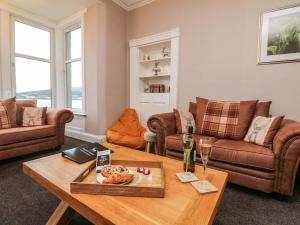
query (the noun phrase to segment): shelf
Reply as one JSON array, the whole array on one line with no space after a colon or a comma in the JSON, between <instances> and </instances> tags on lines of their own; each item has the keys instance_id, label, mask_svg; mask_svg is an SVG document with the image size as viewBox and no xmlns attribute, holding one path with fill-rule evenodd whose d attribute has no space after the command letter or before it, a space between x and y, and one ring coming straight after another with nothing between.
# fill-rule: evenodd
<instances>
[{"instance_id":1,"label":"shelf","mask_svg":"<svg viewBox=\"0 0 300 225\"><path fill-rule=\"evenodd\" d=\"M140 103L148 103L165 104L169 104L170 98L170 94L169 92L167 93L140 93L139 100Z\"/></svg>"},{"instance_id":2,"label":"shelf","mask_svg":"<svg viewBox=\"0 0 300 225\"><path fill-rule=\"evenodd\" d=\"M142 76L138 77L141 79L145 79L158 78L164 78L172 76L169 74L161 74L159 75L154 75Z\"/></svg>"},{"instance_id":3,"label":"shelf","mask_svg":"<svg viewBox=\"0 0 300 225\"><path fill-rule=\"evenodd\" d=\"M159 58L155 59L145 60L140 61L140 63L147 63L159 61L170 61L171 59L171 57L165 57L163 58Z\"/></svg>"},{"instance_id":4,"label":"shelf","mask_svg":"<svg viewBox=\"0 0 300 225\"><path fill-rule=\"evenodd\" d=\"M163 95L168 95L171 93L169 92L162 92L158 93L152 92L143 92L140 94L147 95L155 95L153 94L158 95L160 95L165 94Z\"/></svg>"}]
</instances>

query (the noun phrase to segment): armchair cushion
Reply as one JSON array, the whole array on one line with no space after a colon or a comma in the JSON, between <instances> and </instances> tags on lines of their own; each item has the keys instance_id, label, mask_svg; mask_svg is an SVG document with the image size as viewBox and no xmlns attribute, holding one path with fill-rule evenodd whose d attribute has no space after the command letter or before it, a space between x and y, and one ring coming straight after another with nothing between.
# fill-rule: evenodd
<instances>
[{"instance_id":1,"label":"armchair cushion","mask_svg":"<svg viewBox=\"0 0 300 225\"><path fill-rule=\"evenodd\" d=\"M47 137L55 136L56 134L56 127L52 125L48 125L44 126L26 127L21 127L6 129L0 129L0 145L7 145L20 142L34 140Z\"/></svg>"},{"instance_id":2,"label":"armchair cushion","mask_svg":"<svg viewBox=\"0 0 300 225\"><path fill-rule=\"evenodd\" d=\"M46 121L46 117L47 107L38 108L34 107L23 107L22 126L22 127L39 126L45 125Z\"/></svg>"},{"instance_id":3,"label":"armchair cushion","mask_svg":"<svg viewBox=\"0 0 300 225\"><path fill-rule=\"evenodd\" d=\"M36 107L37 105L37 101L35 100L17 100L16 103L17 110L16 117L17 121L17 125L20 126L22 125L23 109L23 107Z\"/></svg>"},{"instance_id":4,"label":"armchair cushion","mask_svg":"<svg viewBox=\"0 0 300 225\"><path fill-rule=\"evenodd\" d=\"M8 114L7 109L0 101L0 129L4 129L11 128L11 125Z\"/></svg>"},{"instance_id":5,"label":"armchair cushion","mask_svg":"<svg viewBox=\"0 0 300 225\"><path fill-rule=\"evenodd\" d=\"M15 127L17 126L16 117L16 109L17 111L16 104L16 97L12 97L14 98L4 99L6 100L0 100L0 103L6 112L7 118L8 119L6 123L7 123L7 126L2 127L4 128L8 128Z\"/></svg>"}]
</instances>

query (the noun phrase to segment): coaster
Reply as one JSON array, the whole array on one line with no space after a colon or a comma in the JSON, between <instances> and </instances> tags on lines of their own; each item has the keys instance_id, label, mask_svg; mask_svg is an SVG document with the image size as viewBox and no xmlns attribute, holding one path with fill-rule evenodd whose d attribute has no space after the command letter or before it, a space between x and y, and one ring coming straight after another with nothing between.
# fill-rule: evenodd
<instances>
[{"instance_id":1,"label":"coaster","mask_svg":"<svg viewBox=\"0 0 300 225\"><path fill-rule=\"evenodd\" d=\"M216 192L218 191L218 188L217 188L208 181L206 180L203 180L194 182L191 183L194 188L200 193L203 194L207 193Z\"/></svg>"},{"instance_id":2,"label":"coaster","mask_svg":"<svg viewBox=\"0 0 300 225\"><path fill-rule=\"evenodd\" d=\"M180 173L176 173L176 175L181 182L185 183L190 182L196 181L200 180L193 174L195 173L187 172L182 172Z\"/></svg>"}]
</instances>

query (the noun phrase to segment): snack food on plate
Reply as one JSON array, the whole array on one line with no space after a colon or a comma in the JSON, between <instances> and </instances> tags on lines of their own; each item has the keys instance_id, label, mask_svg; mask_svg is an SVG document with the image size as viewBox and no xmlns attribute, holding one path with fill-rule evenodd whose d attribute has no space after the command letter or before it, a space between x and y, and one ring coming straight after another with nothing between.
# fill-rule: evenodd
<instances>
[{"instance_id":1,"label":"snack food on plate","mask_svg":"<svg viewBox=\"0 0 300 225\"><path fill-rule=\"evenodd\" d=\"M104 184L117 184L130 182L133 178L133 174L125 173L122 174L115 174L108 177L106 177L105 181L104 179Z\"/></svg>"},{"instance_id":2,"label":"snack food on plate","mask_svg":"<svg viewBox=\"0 0 300 225\"><path fill-rule=\"evenodd\" d=\"M109 166L105 166L101 171L101 173L104 177L108 177L115 174L124 174L129 173L129 170L125 167L121 165L114 165Z\"/></svg>"},{"instance_id":3,"label":"snack food on plate","mask_svg":"<svg viewBox=\"0 0 300 225\"><path fill-rule=\"evenodd\" d=\"M133 179L133 174L131 174L127 168L123 166L119 165L113 165L115 166L110 165L112 166L105 166L101 171L102 176L106 177L105 178L103 183L108 184L117 184L129 182Z\"/></svg>"}]
</instances>

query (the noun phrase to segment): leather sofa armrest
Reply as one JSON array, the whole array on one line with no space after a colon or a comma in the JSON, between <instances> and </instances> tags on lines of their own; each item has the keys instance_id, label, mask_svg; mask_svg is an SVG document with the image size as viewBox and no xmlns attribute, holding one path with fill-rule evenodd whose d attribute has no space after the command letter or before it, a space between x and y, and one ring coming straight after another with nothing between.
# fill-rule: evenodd
<instances>
[{"instance_id":1,"label":"leather sofa armrest","mask_svg":"<svg viewBox=\"0 0 300 225\"><path fill-rule=\"evenodd\" d=\"M293 193L295 181L297 174L298 169L300 162L300 123L295 121L289 120L284 120L282 126L275 136L273 143L273 151L277 160L277 179L276 186L277 192L287 195L292 195Z\"/></svg>"},{"instance_id":2,"label":"leather sofa armrest","mask_svg":"<svg viewBox=\"0 0 300 225\"><path fill-rule=\"evenodd\" d=\"M66 123L68 123L72 121L74 117L74 115L72 111L65 109L51 109L47 111L47 124L50 125L55 125L58 127L64 127Z\"/></svg>"},{"instance_id":3,"label":"leather sofa armrest","mask_svg":"<svg viewBox=\"0 0 300 225\"><path fill-rule=\"evenodd\" d=\"M177 129L176 126L175 114L172 112L168 113L158 114L151 116L148 120L147 124L150 131L151 131L156 134L157 146L158 151L160 155L165 155L165 146L164 148L165 142L165 137L174 134L176 134Z\"/></svg>"}]
</instances>

